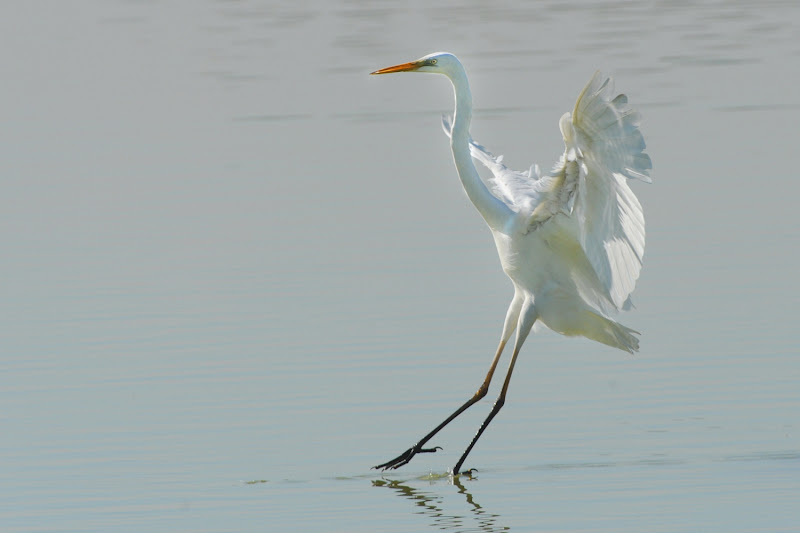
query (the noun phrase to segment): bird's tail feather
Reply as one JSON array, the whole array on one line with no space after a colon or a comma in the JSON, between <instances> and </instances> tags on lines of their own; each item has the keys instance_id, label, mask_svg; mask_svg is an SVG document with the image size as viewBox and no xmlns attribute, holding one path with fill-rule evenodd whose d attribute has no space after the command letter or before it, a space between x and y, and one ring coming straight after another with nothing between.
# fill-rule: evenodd
<instances>
[{"instance_id":1,"label":"bird's tail feather","mask_svg":"<svg viewBox=\"0 0 800 533\"><path fill-rule=\"evenodd\" d=\"M639 340L636 336L640 333L592 311L585 311L586 326L581 333L588 338L600 342L609 346L614 347L633 353L639 351Z\"/></svg>"}]
</instances>

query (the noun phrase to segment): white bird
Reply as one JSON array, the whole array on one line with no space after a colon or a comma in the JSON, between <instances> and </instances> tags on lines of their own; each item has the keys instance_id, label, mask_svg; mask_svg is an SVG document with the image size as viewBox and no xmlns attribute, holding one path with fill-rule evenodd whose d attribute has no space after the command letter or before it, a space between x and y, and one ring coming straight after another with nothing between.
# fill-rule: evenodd
<instances>
[{"instance_id":1,"label":"white bird","mask_svg":"<svg viewBox=\"0 0 800 533\"><path fill-rule=\"evenodd\" d=\"M452 471L455 476L484 430L503 406L518 353L537 319L556 332L569 336L579 335L633 353L639 349L637 332L612 320L609 315L630 307L630 295L641 270L645 241L645 227L641 205L626 182L633 178L648 182L651 164L639 126L640 114L627 105L626 95L614 95L612 79L597 72L580 94L572 113L564 113L559 123L566 150L549 174L543 176L536 165L524 173L509 169L495 156L471 139L469 131L472 114L472 98L465 68L453 54L443 52L427 55L414 61L378 70L370 74L417 72L442 74L451 81L455 94L455 111L452 123L444 117L444 131L450 138L453 157L463 188L493 234L502 267L514 285L514 296L507 311L498 348L485 379L473 396L438 426L397 457L373 468L393 470L408 463L418 453L429 453L441 448L423 448L443 427L487 394L492 377L507 341L516 330L513 352L503 386L494 406ZM493 176L484 183L472 162L473 157L488 168Z\"/></svg>"}]
</instances>

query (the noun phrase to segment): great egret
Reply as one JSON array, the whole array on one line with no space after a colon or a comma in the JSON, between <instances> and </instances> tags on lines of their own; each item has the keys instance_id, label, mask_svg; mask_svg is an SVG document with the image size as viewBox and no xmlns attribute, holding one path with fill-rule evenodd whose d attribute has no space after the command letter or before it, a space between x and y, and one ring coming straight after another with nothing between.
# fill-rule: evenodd
<instances>
[{"instance_id":1,"label":"great egret","mask_svg":"<svg viewBox=\"0 0 800 533\"><path fill-rule=\"evenodd\" d=\"M472 113L472 99L465 68L452 53L429 54L417 60L381 69L370 74L418 72L442 74L451 80L455 94L455 111L452 124L444 117L444 131L450 138L453 157L463 188L493 234L503 270L514 284L514 295L506 315L499 344L486 377L474 395L433 430L400 455L372 468L393 470L408 463L416 454L435 452L439 447L425 448L426 443L446 425L485 396L506 343L516 329L513 352L503 386L493 408L454 467L453 474L458 474L468 454L503 405L518 353L537 319L556 332L570 336L579 335L632 353L638 350L637 332L612 320L608 315L630 306L630 295L641 270L645 241L645 228L641 205L626 182L632 177L650 183L649 172L652 166L639 128L639 114L628 106L625 94L614 95L612 79L596 72L579 96L572 113L564 113L559 123L566 150L549 174L543 176L536 165L526 172L513 171L469 136ZM471 160L476 158L494 174L484 183Z\"/></svg>"}]
</instances>

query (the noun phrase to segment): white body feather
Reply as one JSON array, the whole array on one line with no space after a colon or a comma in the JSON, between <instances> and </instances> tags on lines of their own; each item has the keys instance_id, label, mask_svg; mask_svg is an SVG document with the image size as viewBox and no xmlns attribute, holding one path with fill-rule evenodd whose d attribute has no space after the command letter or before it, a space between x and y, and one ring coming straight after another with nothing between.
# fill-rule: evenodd
<instances>
[{"instance_id":1,"label":"white body feather","mask_svg":"<svg viewBox=\"0 0 800 533\"><path fill-rule=\"evenodd\" d=\"M537 165L525 172L511 170L482 146L469 139L470 154L493 173L488 183L491 193L508 207L512 214L501 227L491 227L503 269L514 284L516 291L534 303L538 319L553 330L566 335L580 335L631 352L638 350L636 332L611 320L609 315L630 305L630 295L641 270L645 241L645 227L641 206L626 182L630 177L649 182L650 158L644 153L645 143L638 128L639 114L628 106L625 95L613 95L613 81L597 72L579 96L572 114L564 114L559 123L565 143L565 152L550 174L542 176ZM453 128L445 117L444 131L451 136Z\"/></svg>"}]
</instances>

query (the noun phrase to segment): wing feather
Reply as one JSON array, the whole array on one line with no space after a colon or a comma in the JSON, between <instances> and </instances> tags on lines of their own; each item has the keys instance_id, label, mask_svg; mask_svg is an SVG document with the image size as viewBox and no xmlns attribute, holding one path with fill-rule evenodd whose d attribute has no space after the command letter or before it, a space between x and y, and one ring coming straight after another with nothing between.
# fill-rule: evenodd
<instances>
[{"instance_id":1,"label":"wing feather","mask_svg":"<svg viewBox=\"0 0 800 533\"><path fill-rule=\"evenodd\" d=\"M526 171L518 171L508 168L503 162L503 155L496 156L484 147L470 138L470 150L471 156L485 166L492 174L487 183L492 193L517 213L521 210L532 209L538 204L543 186L539 182L542 177L539 166L534 164ZM443 128L448 137L451 135L451 122L448 116L442 116L442 122Z\"/></svg>"},{"instance_id":2,"label":"wing feather","mask_svg":"<svg viewBox=\"0 0 800 533\"><path fill-rule=\"evenodd\" d=\"M568 153L573 148L585 165L586 173L580 182L574 212L579 222L581 243L602 284L606 287L615 306L619 309L623 307L634 288L641 269L645 243L645 224L641 205L627 183L628 178L650 182L649 172L652 167L650 157L644 153L645 143L639 128L640 114L628 106L627 97L613 94L613 80L597 72L578 98L572 115L566 114L560 121Z\"/></svg>"},{"instance_id":3,"label":"wing feather","mask_svg":"<svg viewBox=\"0 0 800 533\"><path fill-rule=\"evenodd\" d=\"M531 230L557 214L564 213L574 221L580 244L596 276L595 280L576 280L585 288L584 294L595 293L589 298L605 311L630 307L630 297L641 270L645 244L645 223L641 205L627 183L630 178L650 182L651 158L644 152L646 145L639 128L640 114L629 106L625 94L614 95L613 79L597 71L578 97L572 113L564 113L559 124L565 143L565 152L548 176L542 176L536 164L527 172L514 171L503 164L502 156L496 156L479 144L470 140L470 154L493 173L488 184L493 193L517 213L526 217ZM450 123L444 116L443 123L446 134L450 135ZM593 288L598 280L604 294L600 294Z\"/></svg>"}]
</instances>

